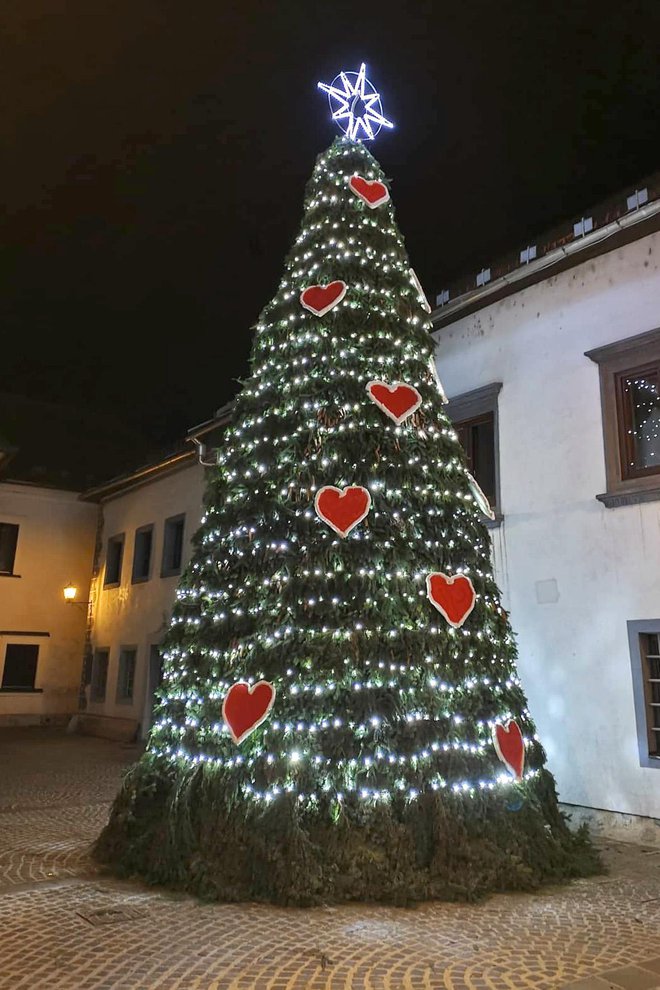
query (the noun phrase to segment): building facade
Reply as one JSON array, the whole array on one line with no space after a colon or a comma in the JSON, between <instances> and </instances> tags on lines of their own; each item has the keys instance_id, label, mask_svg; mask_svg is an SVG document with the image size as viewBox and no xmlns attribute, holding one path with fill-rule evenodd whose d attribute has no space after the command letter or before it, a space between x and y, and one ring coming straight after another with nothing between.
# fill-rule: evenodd
<instances>
[{"instance_id":1,"label":"building facade","mask_svg":"<svg viewBox=\"0 0 660 990\"><path fill-rule=\"evenodd\" d=\"M201 521L207 466L214 463L214 449L221 441L222 432L230 417L230 408L220 411L213 419L189 431L187 449L127 475L86 491L81 497L87 504L98 506L98 538L91 585L90 629L83 673L80 726L83 732L128 740L146 738L152 720L154 693L162 678L160 644L167 629L178 582L190 556L192 538Z\"/></svg>"},{"instance_id":2,"label":"building facade","mask_svg":"<svg viewBox=\"0 0 660 990\"><path fill-rule=\"evenodd\" d=\"M190 554L190 541L201 519L206 466L211 465L232 407L224 407L210 420L191 430L173 454L94 486L85 483L131 458L135 464L140 441L113 422L86 421L80 411L0 393L0 725L74 721L82 731L127 739L145 737L150 724L154 692L161 677L159 643L167 627L178 580Z\"/></svg>"},{"instance_id":3,"label":"building facade","mask_svg":"<svg viewBox=\"0 0 660 990\"><path fill-rule=\"evenodd\" d=\"M594 212L566 229L564 237L520 251L520 264L500 273L486 269L455 295L445 290L434 313L438 371L450 401L448 406L475 473L495 505L496 517L491 530L496 574L518 638L520 674L563 801L579 807L660 820L660 364L660 202L651 184L621 197L619 207Z\"/></svg>"},{"instance_id":4,"label":"building facade","mask_svg":"<svg viewBox=\"0 0 660 990\"><path fill-rule=\"evenodd\" d=\"M75 492L15 481L0 482L0 725L37 723L47 720L66 720L77 710L80 679L80 669L86 634L87 607L65 603L62 588L75 582L84 600L88 598L97 523L97 507L81 502Z\"/></svg>"},{"instance_id":5,"label":"building facade","mask_svg":"<svg viewBox=\"0 0 660 990\"><path fill-rule=\"evenodd\" d=\"M90 581L94 557L98 517L97 506L80 501L79 493L94 481L135 462L144 443L136 432L104 414L91 417L79 408L0 391L0 724L68 720L78 709L81 663L88 631ZM67 603L62 592L67 585L77 589L77 601Z\"/></svg>"},{"instance_id":6,"label":"building facade","mask_svg":"<svg viewBox=\"0 0 660 990\"><path fill-rule=\"evenodd\" d=\"M161 681L160 642L167 628L177 584L190 552L190 538L201 518L205 471L196 460L188 459L176 468L154 472L151 478L136 486L127 483L111 492L97 491L101 524L99 551L92 583L92 625L85 681L85 708L79 719L84 732L128 739L144 737L150 725L155 690Z\"/></svg>"}]
</instances>

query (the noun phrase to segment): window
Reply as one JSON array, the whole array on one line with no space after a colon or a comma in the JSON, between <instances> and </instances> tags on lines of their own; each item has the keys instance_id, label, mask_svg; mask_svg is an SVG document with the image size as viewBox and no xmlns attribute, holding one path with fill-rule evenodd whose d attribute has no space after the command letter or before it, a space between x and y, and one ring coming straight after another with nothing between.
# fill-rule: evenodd
<instances>
[{"instance_id":1,"label":"window","mask_svg":"<svg viewBox=\"0 0 660 990\"><path fill-rule=\"evenodd\" d=\"M135 536L133 560L132 575L132 583L144 582L149 580L151 571L151 563L153 539L153 525L150 525L141 527L137 530Z\"/></svg>"},{"instance_id":2,"label":"window","mask_svg":"<svg viewBox=\"0 0 660 990\"><path fill-rule=\"evenodd\" d=\"M109 656L109 649L97 649L94 654L93 660L90 699L93 702L101 702L105 701Z\"/></svg>"},{"instance_id":3,"label":"window","mask_svg":"<svg viewBox=\"0 0 660 990\"><path fill-rule=\"evenodd\" d=\"M165 519L163 554L161 576L166 577L179 574L181 570L183 554L184 538L185 515L184 514Z\"/></svg>"},{"instance_id":4,"label":"window","mask_svg":"<svg viewBox=\"0 0 660 990\"><path fill-rule=\"evenodd\" d=\"M109 538L107 548L104 586L118 585L121 581L121 575L123 558L124 540L124 534Z\"/></svg>"},{"instance_id":5,"label":"window","mask_svg":"<svg viewBox=\"0 0 660 990\"><path fill-rule=\"evenodd\" d=\"M0 575L13 575L18 536L19 526L14 524L4 523L0 523Z\"/></svg>"},{"instance_id":6,"label":"window","mask_svg":"<svg viewBox=\"0 0 660 990\"><path fill-rule=\"evenodd\" d=\"M640 653L642 660L642 676L644 687L644 694L648 750L648 756L660 758L660 633L641 633L640 638Z\"/></svg>"},{"instance_id":7,"label":"window","mask_svg":"<svg viewBox=\"0 0 660 990\"><path fill-rule=\"evenodd\" d=\"M501 520L501 504L499 486L498 404L498 396L503 384L496 382L453 398L449 402L445 409L453 424L466 455L468 468L487 497L496 515L496 520L489 525L497 525Z\"/></svg>"},{"instance_id":8,"label":"window","mask_svg":"<svg viewBox=\"0 0 660 990\"><path fill-rule=\"evenodd\" d=\"M660 360L652 365L620 373L615 376L617 407L617 417L620 435L621 474L624 479L641 477L660 473Z\"/></svg>"},{"instance_id":9,"label":"window","mask_svg":"<svg viewBox=\"0 0 660 990\"><path fill-rule=\"evenodd\" d=\"M586 356L599 365L606 480L606 492L595 496L609 508L660 499L660 329L649 332L587 352Z\"/></svg>"},{"instance_id":10,"label":"window","mask_svg":"<svg viewBox=\"0 0 660 990\"><path fill-rule=\"evenodd\" d=\"M21 691L34 691L39 649L38 645L14 644L9 643L6 648L2 684L2 690Z\"/></svg>"},{"instance_id":11,"label":"window","mask_svg":"<svg viewBox=\"0 0 660 990\"><path fill-rule=\"evenodd\" d=\"M458 437L465 451L469 469L493 507L496 503L495 472L494 422L494 414L490 412L482 416L454 424Z\"/></svg>"},{"instance_id":12,"label":"window","mask_svg":"<svg viewBox=\"0 0 660 990\"><path fill-rule=\"evenodd\" d=\"M119 703L130 703L133 699L137 652L136 648L131 647L121 648L120 654L117 680L116 701Z\"/></svg>"},{"instance_id":13,"label":"window","mask_svg":"<svg viewBox=\"0 0 660 990\"><path fill-rule=\"evenodd\" d=\"M628 632L631 661L640 766L648 767L660 767L660 619L628 621Z\"/></svg>"}]
</instances>

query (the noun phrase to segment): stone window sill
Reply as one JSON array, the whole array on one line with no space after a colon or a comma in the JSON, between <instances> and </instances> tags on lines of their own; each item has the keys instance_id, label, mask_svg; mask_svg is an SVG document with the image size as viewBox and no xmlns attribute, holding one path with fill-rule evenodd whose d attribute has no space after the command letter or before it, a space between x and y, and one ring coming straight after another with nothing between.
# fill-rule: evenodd
<instances>
[{"instance_id":1,"label":"stone window sill","mask_svg":"<svg viewBox=\"0 0 660 990\"><path fill-rule=\"evenodd\" d=\"M504 516L496 513L495 518L491 519L487 518L486 521L486 525L489 530L499 528L502 524L504 520Z\"/></svg>"},{"instance_id":2,"label":"stone window sill","mask_svg":"<svg viewBox=\"0 0 660 990\"><path fill-rule=\"evenodd\" d=\"M14 573L0 572L0 578L10 578L19 579L23 576Z\"/></svg>"},{"instance_id":3,"label":"stone window sill","mask_svg":"<svg viewBox=\"0 0 660 990\"><path fill-rule=\"evenodd\" d=\"M608 492L594 496L603 504L608 508L615 508L660 500L660 482L657 487L648 487L616 492Z\"/></svg>"},{"instance_id":4,"label":"stone window sill","mask_svg":"<svg viewBox=\"0 0 660 990\"><path fill-rule=\"evenodd\" d=\"M31 688L9 687L0 687L0 694L26 694L43 693L43 689L39 688Z\"/></svg>"}]
</instances>

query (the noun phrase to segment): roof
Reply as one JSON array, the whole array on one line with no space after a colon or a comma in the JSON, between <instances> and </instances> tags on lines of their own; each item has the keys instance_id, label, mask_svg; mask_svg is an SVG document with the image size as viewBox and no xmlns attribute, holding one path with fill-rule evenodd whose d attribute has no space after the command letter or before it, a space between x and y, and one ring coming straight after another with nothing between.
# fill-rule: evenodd
<instances>
[{"instance_id":1,"label":"roof","mask_svg":"<svg viewBox=\"0 0 660 990\"><path fill-rule=\"evenodd\" d=\"M636 184L589 209L503 256L480 271L471 273L449 284L436 298L437 306L431 316L436 331L496 301L560 272L660 229L660 172L656 172Z\"/></svg>"},{"instance_id":2,"label":"roof","mask_svg":"<svg viewBox=\"0 0 660 990\"><path fill-rule=\"evenodd\" d=\"M149 444L136 428L130 427L111 416L93 413L81 406L65 405L0 391L0 478L5 481L17 481L77 491L123 469L145 456Z\"/></svg>"},{"instance_id":3,"label":"roof","mask_svg":"<svg viewBox=\"0 0 660 990\"><path fill-rule=\"evenodd\" d=\"M80 496L85 501L102 501L115 497L135 488L143 486L198 462L208 466L212 463L205 458L207 448L216 446L225 427L231 419L233 412L233 401L220 408L211 419L190 429L184 438L172 449L127 472L114 477L86 490Z\"/></svg>"}]
</instances>

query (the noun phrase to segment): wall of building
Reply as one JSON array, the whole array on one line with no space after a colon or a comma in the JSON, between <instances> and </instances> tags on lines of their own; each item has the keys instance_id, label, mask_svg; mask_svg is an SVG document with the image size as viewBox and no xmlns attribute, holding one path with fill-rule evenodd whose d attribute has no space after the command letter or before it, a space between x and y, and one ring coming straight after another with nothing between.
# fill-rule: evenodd
<instances>
[{"instance_id":1,"label":"wall of building","mask_svg":"<svg viewBox=\"0 0 660 990\"><path fill-rule=\"evenodd\" d=\"M153 685L150 681L150 648L159 644L167 628L179 576L161 577L164 525L166 518L185 513L183 568L190 557L190 541L200 523L204 490L204 469L195 461L184 468L102 503L103 518L102 551L98 576L95 580L92 637L92 649L110 649L105 702L87 702L87 716L82 719L84 730L130 738L139 732L144 735L149 723ZM132 584L134 538L136 529L149 524L155 525L150 580ZM137 647L137 663L132 703L117 701L117 682L121 647ZM107 539L121 533L125 534L121 581L118 587L104 587Z\"/></svg>"},{"instance_id":2,"label":"wall of building","mask_svg":"<svg viewBox=\"0 0 660 990\"><path fill-rule=\"evenodd\" d=\"M96 532L97 506L80 502L76 493L16 483L0 483L0 522L19 525L19 531L14 569L17 576L0 576L0 643L0 685L2 680L7 643L34 644L40 646L34 692L0 691L0 723L38 721L44 717L72 715L77 709L87 616L86 606L65 604L62 590L69 581L79 588L78 598L84 602L88 599ZM49 634L36 636L27 633Z\"/></svg>"},{"instance_id":3,"label":"wall of building","mask_svg":"<svg viewBox=\"0 0 660 990\"><path fill-rule=\"evenodd\" d=\"M495 381L504 383L499 396L499 441L503 524L492 532L497 577L519 641L521 677L564 802L660 819L660 768L640 768L626 621L660 618L660 501L608 509L594 498L606 490L598 366L584 356L584 351L645 332L660 325L660 235L653 234L507 297L438 331L438 373L450 398Z\"/></svg>"}]
</instances>

